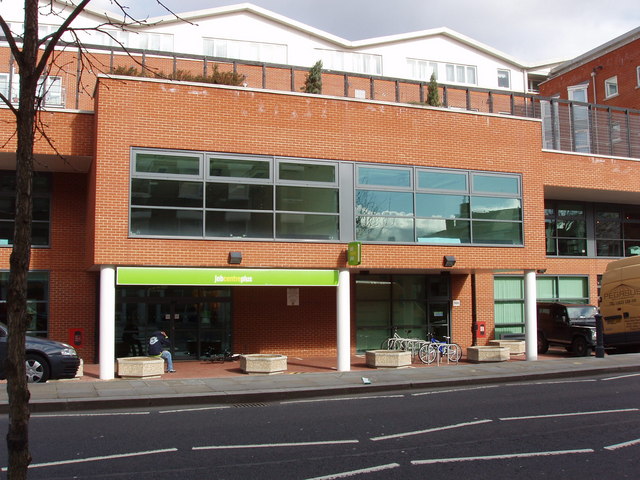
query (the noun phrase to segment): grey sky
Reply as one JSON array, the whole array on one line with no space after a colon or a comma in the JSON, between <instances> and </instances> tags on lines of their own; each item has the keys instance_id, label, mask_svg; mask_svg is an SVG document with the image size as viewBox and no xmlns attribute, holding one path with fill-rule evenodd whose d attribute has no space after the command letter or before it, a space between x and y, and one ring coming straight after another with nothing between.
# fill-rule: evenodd
<instances>
[{"instance_id":1,"label":"grey sky","mask_svg":"<svg viewBox=\"0 0 640 480\"><path fill-rule=\"evenodd\" d=\"M447 27L528 63L550 60L572 58L640 26L640 5L637 0L618 0L612 3L599 0L539 0L532 2L520 0L287 0L255 0L248 2L349 40L354 40L443 27ZM177 13L234 4L243 2L216 0L161 0L165 5ZM157 0L120 0L131 7L131 13L137 17L165 15L167 11L159 6ZM94 0L95 6L108 4L111 0Z\"/></svg>"}]
</instances>

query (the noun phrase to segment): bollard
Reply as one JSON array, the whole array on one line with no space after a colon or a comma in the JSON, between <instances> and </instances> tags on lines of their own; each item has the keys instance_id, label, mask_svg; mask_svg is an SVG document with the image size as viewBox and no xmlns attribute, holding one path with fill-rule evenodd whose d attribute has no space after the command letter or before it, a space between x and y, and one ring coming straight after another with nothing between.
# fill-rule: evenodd
<instances>
[{"instance_id":1,"label":"bollard","mask_svg":"<svg viewBox=\"0 0 640 480\"><path fill-rule=\"evenodd\" d=\"M595 354L596 358L604 358L605 355L603 339L603 330L602 315L596 313L595 317L596 325L596 341Z\"/></svg>"}]
</instances>

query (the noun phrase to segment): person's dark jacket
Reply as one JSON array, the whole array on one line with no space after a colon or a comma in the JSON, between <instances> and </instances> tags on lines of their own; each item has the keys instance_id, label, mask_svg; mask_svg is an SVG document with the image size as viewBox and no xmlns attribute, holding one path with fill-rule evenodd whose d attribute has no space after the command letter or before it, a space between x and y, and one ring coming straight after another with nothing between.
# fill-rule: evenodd
<instances>
[{"instance_id":1,"label":"person's dark jacket","mask_svg":"<svg viewBox=\"0 0 640 480\"><path fill-rule=\"evenodd\" d=\"M161 331L157 331L152 334L149 340L148 345L148 355L160 355L164 349L169 347L170 343L167 336Z\"/></svg>"}]
</instances>

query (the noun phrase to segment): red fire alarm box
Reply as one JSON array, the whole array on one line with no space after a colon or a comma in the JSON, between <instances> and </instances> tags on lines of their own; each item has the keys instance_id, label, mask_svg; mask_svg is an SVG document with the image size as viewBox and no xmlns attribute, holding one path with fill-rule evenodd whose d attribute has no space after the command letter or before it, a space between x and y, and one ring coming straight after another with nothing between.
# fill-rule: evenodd
<instances>
[{"instance_id":1,"label":"red fire alarm box","mask_svg":"<svg viewBox=\"0 0 640 480\"><path fill-rule=\"evenodd\" d=\"M477 336L480 337L486 337L486 322L482 321L484 322L477 322Z\"/></svg>"},{"instance_id":2,"label":"red fire alarm box","mask_svg":"<svg viewBox=\"0 0 640 480\"><path fill-rule=\"evenodd\" d=\"M83 329L81 328L71 328L73 329L69 329L69 341L68 343L75 348L80 347L82 346L83 342Z\"/></svg>"}]
</instances>

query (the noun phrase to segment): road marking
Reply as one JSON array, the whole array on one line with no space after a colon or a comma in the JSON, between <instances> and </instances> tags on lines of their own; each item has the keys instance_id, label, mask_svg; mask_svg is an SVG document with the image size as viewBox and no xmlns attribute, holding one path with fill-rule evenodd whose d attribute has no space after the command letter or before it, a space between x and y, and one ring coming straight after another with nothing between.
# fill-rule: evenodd
<instances>
[{"instance_id":1,"label":"road marking","mask_svg":"<svg viewBox=\"0 0 640 480\"><path fill-rule=\"evenodd\" d=\"M602 379L602 381L606 381L622 379L631 377L640 376L640 373L636 374L630 374L613 377L605 378Z\"/></svg>"},{"instance_id":2,"label":"road marking","mask_svg":"<svg viewBox=\"0 0 640 480\"><path fill-rule=\"evenodd\" d=\"M481 420L472 422L468 422L457 424L440 427L436 427L428 429L423 430L400 433L396 434L373 437L369 439L373 441L385 440L404 437L409 436L429 433L459 428L493 422L489 419L484 419L486 420Z\"/></svg>"},{"instance_id":3,"label":"road marking","mask_svg":"<svg viewBox=\"0 0 640 480\"><path fill-rule=\"evenodd\" d=\"M309 478L306 480L330 480L344 478L362 474L367 474L396 468L400 467L400 464L394 463L383 465L362 469L344 472L329 475L318 477Z\"/></svg>"},{"instance_id":4,"label":"road marking","mask_svg":"<svg viewBox=\"0 0 640 480\"><path fill-rule=\"evenodd\" d=\"M222 409L228 409L232 407L226 406L215 406L213 407L198 407L182 409L168 410L159 411L158 413L160 414L171 413L180 413L185 412L202 411Z\"/></svg>"},{"instance_id":5,"label":"road marking","mask_svg":"<svg viewBox=\"0 0 640 480\"><path fill-rule=\"evenodd\" d=\"M475 390L485 389L492 388L496 388L500 385L490 385L488 386L484 386L464 388L451 389L447 390L443 390L427 392L416 393L410 394L413 396L418 396L431 395L445 393L457 392Z\"/></svg>"},{"instance_id":6,"label":"road marking","mask_svg":"<svg viewBox=\"0 0 640 480\"><path fill-rule=\"evenodd\" d=\"M579 380L565 380L547 381L527 382L509 383L505 386L530 386L535 385L533 386L546 385L557 385L577 383L596 382L599 380L593 379L583 379Z\"/></svg>"},{"instance_id":7,"label":"road marking","mask_svg":"<svg viewBox=\"0 0 640 480\"><path fill-rule=\"evenodd\" d=\"M640 444L640 439L635 439L637 440L633 440L612 445L604 447L605 450L614 450L631 446L635 445Z\"/></svg>"},{"instance_id":8,"label":"road marking","mask_svg":"<svg viewBox=\"0 0 640 480\"><path fill-rule=\"evenodd\" d=\"M232 449L259 448L295 447L300 446L334 445L359 443L359 440L338 440L336 441L326 441L304 442L281 443L265 444L248 444L226 445L216 445L208 446L192 447L192 450L209 450Z\"/></svg>"},{"instance_id":9,"label":"road marking","mask_svg":"<svg viewBox=\"0 0 640 480\"><path fill-rule=\"evenodd\" d=\"M335 398L315 399L301 400L283 401L279 403L281 404L311 403L324 402L338 401L359 400L377 399L394 398L404 398L405 395L377 395L379 396L345 397Z\"/></svg>"},{"instance_id":10,"label":"road marking","mask_svg":"<svg viewBox=\"0 0 640 480\"><path fill-rule=\"evenodd\" d=\"M604 414L617 413L638 411L638 408L630 408L626 409L622 409L606 410L598 411L580 412L576 412L557 414L538 415L532 416L511 417L507 417L499 418L499 420L504 421L518 420L539 419L546 418L563 417L574 416L591 415Z\"/></svg>"},{"instance_id":11,"label":"road marking","mask_svg":"<svg viewBox=\"0 0 640 480\"><path fill-rule=\"evenodd\" d=\"M112 413L87 413L65 414L35 414L30 416L33 418L35 417L40 418L48 418L71 417L86 417L109 416L116 416L139 415L147 415L151 412L114 412Z\"/></svg>"},{"instance_id":12,"label":"road marking","mask_svg":"<svg viewBox=\"0 0 640 480\"><path fill-rule=\"evenodd\" d=\"M83 458L70 460L65 460L33 464L30 464L28 468L37 468L72 464L88 462L108 460L132 457L138 456L151 455L163 453L176 452L178 448L168 448L170 449L165 449L146 451L128 453L94 457ZM3 467L1 471L7 471L7 467Z\"/></svg>"},{"instance_id":13,"label":"road marking","mask_svg":"<svg viewBox=\"0 0 640 480\"><path fill-rule=\"evenodd\" d=\"M416 465L421 465L441 463L450 463L483 460L500 460L518 458L528 458L542 456L548 456L574 454L589 453L594 453L594 449L577 449L575 450L547 451L543 452L533 452L514 454L493 455L487 456L479 456L435 459L423 460L415 460L411 461L411 464Z\"/></svg>"}]
</instances>

